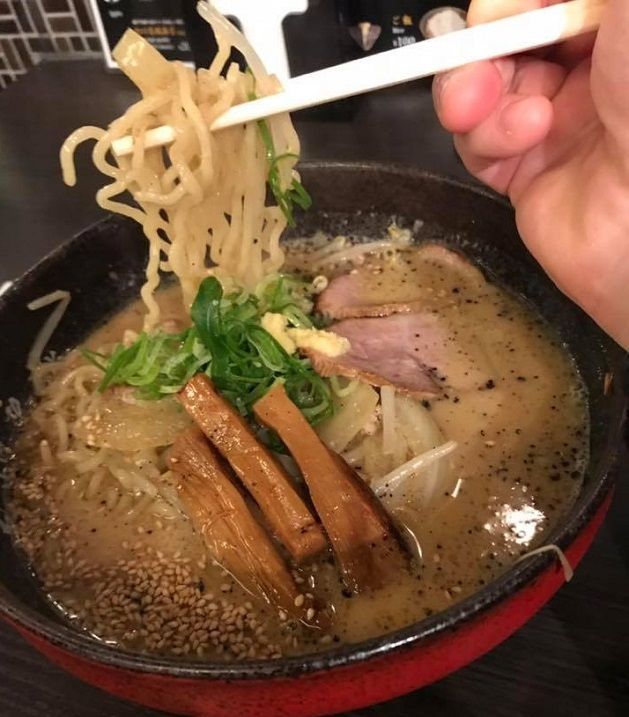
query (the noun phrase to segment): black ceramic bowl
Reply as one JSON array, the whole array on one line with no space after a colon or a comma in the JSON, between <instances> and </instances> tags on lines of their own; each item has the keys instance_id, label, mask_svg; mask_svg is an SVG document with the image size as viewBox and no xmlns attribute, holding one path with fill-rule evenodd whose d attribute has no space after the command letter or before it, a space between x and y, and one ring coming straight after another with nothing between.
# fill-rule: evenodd
<instances>
[{"instance_id":1,"label":"black ceramic bowl","mask_svg":"<svg viewBox=\"0 0 629 717\"><path fill-rule=\"evenodd\" d=\"M314 656L278 660L270 663L201 664L131 654L102 645L68 627L45 603L6 534L0 537L0 612L43 652L81 677L112 692L149 705L183 714L206 715L318 715L362 706L420 687L462 666L506 638L536 612L564 582L550 555L541 555L518 564L475 595L445 611L399 631L356 645L347 646ZM557 331L576 362L589 391L591 426L591 458L581 496L548 540L565 550L574 565L582 557L603 517L612 491L612 468L620 442L625 403L621 380L626 354L554 287L525 249L516 232L512 211L506 202L487 191L410 169L371 164L314 163L301 167L304 182L313 196L314 206L292 234L307 235L317 230L371 237L382 237L393 216L406 225L422 219L421 236L464 250L497 281L525 297ZM146 257L145 244L138 226L119 218L107 218L76 236L20 279L0 300L0 398L15 397L26 403L31 393L24 361L43 316L26 308L28 301L56 289L68 289L73 300L49 347L59 353L77 344L92 330L138 294ZM11 441L11 425L0 426L0 442Z\"/></svg>"}]
</instances>

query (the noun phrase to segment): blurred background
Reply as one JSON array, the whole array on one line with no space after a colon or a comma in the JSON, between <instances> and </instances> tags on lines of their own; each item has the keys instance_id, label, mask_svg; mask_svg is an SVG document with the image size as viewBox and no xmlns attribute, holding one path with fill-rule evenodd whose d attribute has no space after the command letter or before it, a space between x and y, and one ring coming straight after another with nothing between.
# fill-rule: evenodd
<instances>
[{"instance_id":1,"label":"blurred background","mask_svg":"<svg viewBox=\"0 0 629 717\"><path fill-rule=\"evenodd\" d=\"M369 54L421 41L427 34L455 29L463 23L469 0L215 0L214 4L244 30L263 57L266 64L281 77L301 74ZM131 27L145 36L168 57L206 67L213 52L208 28L194 11L196 0L0 0L0 90L17 81L33 67L43 61L100 58L109 69L114 68L109 52L126 28Z\"/></svg>"},{"instance_id":2,"label":"blurred background","mask_svg":"<svg viewBox=\"0 0 629 717\"><path fill-rule=\"evenodd\" d=\"M0 89L19 79L33 66L46 59L59 58L69 58L102 57L101 43L97 34L89 0L1 0L0 5Z\"/></svg>"}]
</instances>

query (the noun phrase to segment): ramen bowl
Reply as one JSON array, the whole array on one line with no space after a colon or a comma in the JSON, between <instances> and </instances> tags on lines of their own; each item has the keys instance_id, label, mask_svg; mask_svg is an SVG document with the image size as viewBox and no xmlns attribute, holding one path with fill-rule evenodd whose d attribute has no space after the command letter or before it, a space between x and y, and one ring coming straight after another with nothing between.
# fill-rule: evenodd
<instances>
[{"instance_id":1,"label":"ramen bowl","mask_svg":"<svg viewBox=\"0 0 629 717\"><path fill-rule=\"evenodd\" d=\"M193 662L128 652L103 644L69 626L46 602L7 535L0 533L0 614L42 653L75 675L118 696L173 713L209 717L281 717L304 717L335 713L376 703L425 686L460 668L496 646L529 620L564 583L564 572L548 552L525 558L466 600L403 629L370 640L306 656L236 663ZM370 164L311 163L301 167L303 180L313 197L313 209L302 217L292 235L310 235L318 230L376 238L382 235L393 218L409 225L422 221L418 234L462 250L479 264L492 279L524 297L552 325L575 360L588 391L591 428L591 457L580 497L546 539L562 549L574 567L584 556L603 520L612 496L614 463L621 439L626 400L621 383L626 354L551 283L527 252L517 234L512 210L506 202L486 190L409 168ZM25 404L31 395L25 360L42 319L26 307L29 301L57 289L69 290L74 298L49 347L59 353L79 343L97 326L136 296L142 281L147 249L139 227L122 218L107 218L71 239L26 274L0 300L0 399L12 397ZM1 425L0 441L9 445L14 427L8 423Z\"/></svg>"}]
</instances>

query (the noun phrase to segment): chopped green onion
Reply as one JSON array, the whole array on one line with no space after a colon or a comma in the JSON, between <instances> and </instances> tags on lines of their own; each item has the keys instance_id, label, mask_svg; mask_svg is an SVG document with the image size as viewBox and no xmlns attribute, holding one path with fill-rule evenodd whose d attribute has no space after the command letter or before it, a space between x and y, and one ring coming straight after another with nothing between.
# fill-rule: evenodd
<instances>
[{"instance_id":1,"label":"chopped green onion","mask_svg":"<svg viewBox=\"0 0 629 717\"><path fill-rule=\"evenodd\" d=\"M257 120L258 129L264 147L268 164L267 182L278 206L285 216L289 226L295 226L293 210L293 204L304 210L310 209L312 200L308 192L297 178L293 178L288 188L282 186L281 175L279 169L279 162L288 159L298 159L298 154L287 152L277 155L270 127L265 119ZM250 92L249 101L258 98L255 92Z\"/></svg>"},{"instance_id":2,"label":"chopped green onion","mask_svg":"<svg viewBox=\"0 0 629 717\"><path fill-rule=\"evenodd\" d=\"M110 356L86 350L82 354L105 373L98 389L104 392L109 386L126 385L136 387L140 398L157 399L178 392L194 374L204 372L211 378L220 392L245 416L252 419L252 406L278 381L283 381L289 396L313 425L333 414L333 401L329 381L320 377L313 369L309 360L288 354L276 340L261 325L261 318L266 312L280 313L286 316L290 325L309 328L313 326L311 316L312 304L307 283L292 277L278 276L260 285L254 293L234 292L225 295L219 281L213 277L203 280L191 309L192 327L179 334L143 333L128 348L118 344Z\"/></svg>"}]
</instances>

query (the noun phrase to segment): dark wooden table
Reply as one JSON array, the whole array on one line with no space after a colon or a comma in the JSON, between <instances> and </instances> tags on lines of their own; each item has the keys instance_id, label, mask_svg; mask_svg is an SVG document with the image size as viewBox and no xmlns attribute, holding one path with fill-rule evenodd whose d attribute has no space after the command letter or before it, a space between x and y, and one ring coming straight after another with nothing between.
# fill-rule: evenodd
<instances>
[{"instance_id":1,"label":"dark wooden table","mask_svg":"<svg viewBox=\"0 0 629 717\"><path fill-rule=\"evenodd\" d=\"M535 619L503 645L469 667L431 687L389 703L357 712L355 716L465 716L606 717L629 715L629 469L626 455L622 478L608 520L574 578ZM57 160L59 144L70 131L81 124L103 124L118 115L135 97L122 78L106 74L96 62L44 64L0 95L0 282L14 277L75 232L102 215L92 199L98 182L84 155L79 163L80 186L71 190L62 185ZM439 128L433 115L429 88L425 83L400 91L388 91L314 115L301 115L297 121L305 158L381 160L415 164L434 171L466 176L454 154L449 137ZM48 663L10 629L0 624L0 717L140 717L159 713L127 704L85 685Z\"/></svg>"}]
</instances>

